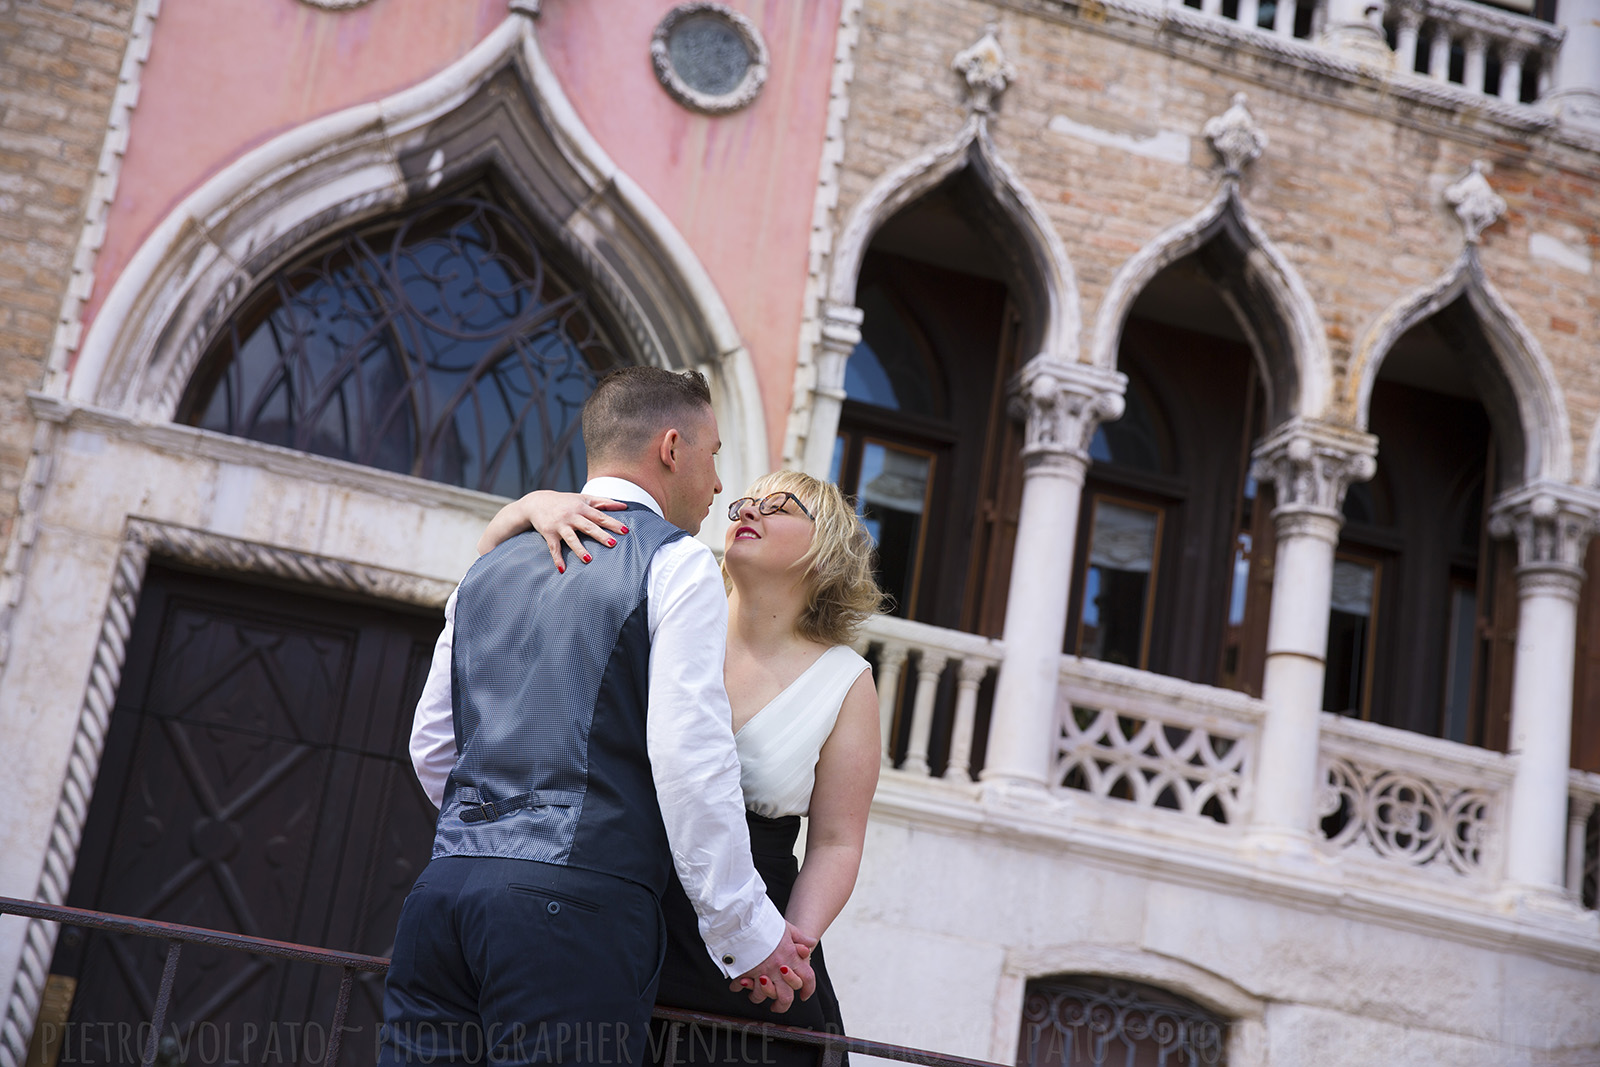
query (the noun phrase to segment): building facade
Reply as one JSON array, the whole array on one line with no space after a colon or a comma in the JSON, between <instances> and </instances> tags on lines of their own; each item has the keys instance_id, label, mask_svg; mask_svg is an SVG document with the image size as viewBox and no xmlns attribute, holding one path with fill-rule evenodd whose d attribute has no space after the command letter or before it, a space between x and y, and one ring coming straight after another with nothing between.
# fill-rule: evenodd
<instances>
[{"instance_id":1,"label":"building facade","mask_svg":"<svg viewBox=\"0 0 1600 1067\"><path fill-rule=\"evenodd\" d=\"M574 415L599 373L632 361L705 370L716 394L728 495L777 465L833 478L861 502L895 606L863 638L880 691L885 759L859 888L827 940L852 1034L1012 1063L1600 1064L1600 432L1600 3L1304 0L820 0L802 3L540 0L13 0L0 6L1 473L0 727L16 778L0 829L0 892L384 955L401 899L424 860L432 813L405 765L404 736L444 600L504 497L582 479ZM136 1019L161 965L134 945L0 919L1 1059L21 1065L39 1021ZM308 1019L332 996L314 973L197 954L178 977L181 1019ZM351 1026L372 1026L380 988L359 989Z\"/></svg>"}]
</instances>

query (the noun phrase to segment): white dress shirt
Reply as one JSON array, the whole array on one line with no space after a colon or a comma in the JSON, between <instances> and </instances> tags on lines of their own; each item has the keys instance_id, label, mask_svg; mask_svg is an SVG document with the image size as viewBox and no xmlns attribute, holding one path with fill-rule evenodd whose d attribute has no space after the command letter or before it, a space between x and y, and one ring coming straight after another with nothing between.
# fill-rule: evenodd
<instances>
[{"instance_id":1,"label":"white dress shirt","mask_svg":"<svg viewBox=\"0 0 1600 1067\"><path fill-rule=\"evenodd\" d=\"M714 963L731 979L766 959L788 931L753 866L730 709L723 678L727 630L727 602L720 570L710 549L690 536L663 545L651 559L648 575L648 627L651 640L646 741L661 810L677 874L699 918L699 929ZM423 788L436 806L441 805L447 778L457 759L452 716L451 664L456 596L453 592L445 608L446 619L416 711L410 742L411 759ZM584 485L582 492L642 504L662 515L658 502L635 484L618 478L596 478Z\"/></svg>"}]
</instances>

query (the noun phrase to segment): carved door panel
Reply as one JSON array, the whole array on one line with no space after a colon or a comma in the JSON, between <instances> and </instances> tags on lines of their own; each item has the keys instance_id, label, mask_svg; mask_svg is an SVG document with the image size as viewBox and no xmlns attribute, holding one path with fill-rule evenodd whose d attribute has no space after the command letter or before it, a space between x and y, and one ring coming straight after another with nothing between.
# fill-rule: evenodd
<instances>
[{"instance_id":1,"label":"carved door panel","mask_svg":"<svg viewBox=\"0 0 1600 1067\"><path fill-rule=\"evenodd\" d=\"M435 814L411 773L405 741L441 619L151 568L143 594L68 903L83 907L377 955L388 955L400 904L428 855ZM270 961L227 950L188 945L182 953L170 1017L180 1041L206 1042L185 1057L261 1058L270 1039L284 1062L315 1061L327 1036L339 975L326 968ZM122 1044L120 1022L136 1025L150 1017L166 946L152 939L64 933L52 970L78 978L72 1021L96 1024L87 1040L98 1063L136 1062L138 1050ZM369 976L357 982L345 1038L352 1064L372 1060L374 1027L381 1016L381 981Z\"/></svg>"}]
</instances>

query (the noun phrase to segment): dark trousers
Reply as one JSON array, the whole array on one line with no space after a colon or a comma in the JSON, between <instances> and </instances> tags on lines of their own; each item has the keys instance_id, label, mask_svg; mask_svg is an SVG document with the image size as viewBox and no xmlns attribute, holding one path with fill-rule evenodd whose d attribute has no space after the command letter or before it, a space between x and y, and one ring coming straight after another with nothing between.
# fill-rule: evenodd
<instances>
[{"instance_id":1,"label":"dark trousers","mask_svg":"<svg viewBox=\"0 0 1600 1067\"><path fill-rule=\"evenodd\" d=\"M638 884L593 872L524 860L446 856L429 862L403 905L386 986L380 1065L549 1064L637 1065L645 1061L648 1030L665 943L660 908L654 894Z\"/></svg>"}]
</instances>

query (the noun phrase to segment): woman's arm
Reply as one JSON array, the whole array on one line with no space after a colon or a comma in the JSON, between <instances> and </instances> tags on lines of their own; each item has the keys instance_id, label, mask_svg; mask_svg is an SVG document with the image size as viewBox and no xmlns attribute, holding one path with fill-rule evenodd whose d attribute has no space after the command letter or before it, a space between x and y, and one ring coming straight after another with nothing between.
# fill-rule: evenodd
<instances>
[{"instance_id":1,"label":"woman's arm","mask_svg":"<svg viewBox=\"0 0 1600 1067\"><path fill-rule=\"evenodd\" d=\"M786 918L806 936L819 939L847 902L855 884L861 858L869 809L878 778L881 759L878 702L870 671L863 671L846 695L833 731L822 748L818 762L807 830L805 858L792 893Z\"/></svg>"},{"instance_id":2,"label":"woman's arm","mask_svg":"<svg viewBox=\"0 0 1600 1067\"><path fill-rule=\"evenodd\" d=\"M487 526L477 545L478 554L483 555L501 543L522 532L533 529L545 539L558 570L564 570L561 554L561 542L571 547L576 557L587 562L587 555L579 540L580 535L609 546L615 543L612 534L627 534L627 526L605 512L624 509L626 505L606 498L541 490L528 494L502 507Z\"/></svg>"}]
</instances>

